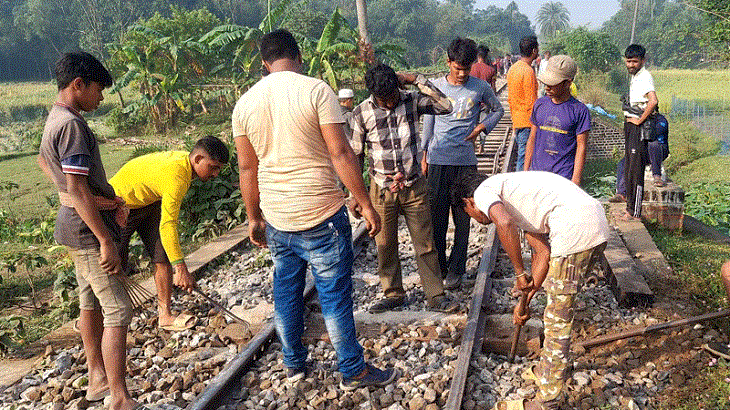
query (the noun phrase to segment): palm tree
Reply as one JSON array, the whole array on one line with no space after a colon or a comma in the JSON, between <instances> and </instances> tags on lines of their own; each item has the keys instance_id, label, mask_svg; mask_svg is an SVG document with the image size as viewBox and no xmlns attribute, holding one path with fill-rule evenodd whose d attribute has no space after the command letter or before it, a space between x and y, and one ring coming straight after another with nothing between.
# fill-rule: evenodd
<instances>
[{"instance_id":1,"label":"palm tree","mask_svg":"<svg viewBox=\"0 0 730 410\"><path fill-rule=\"evenodd\" d=\"M553 37L558 32L569 27L570 13L562 2L552 2L550 1L543 4L538 11L537 20L540 26L540 30L542 37L548 39Z\"/></svg>"}]
</instances>

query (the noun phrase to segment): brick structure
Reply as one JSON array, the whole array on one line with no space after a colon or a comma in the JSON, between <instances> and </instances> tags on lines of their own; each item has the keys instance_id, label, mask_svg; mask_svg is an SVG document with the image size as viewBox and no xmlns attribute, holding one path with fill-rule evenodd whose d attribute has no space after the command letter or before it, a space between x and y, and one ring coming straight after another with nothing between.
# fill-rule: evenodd
<instances>
[{"instance_id":1,"label":"brick structure","mask_svg":"<svg viewBox=\"0 0 730 410\"><path fill-rule=\"evenodd\" d=\"M614 125L605 122L601 120L597 120L594 115L591 121L591 131L588 139L587 160L604 159L609 159L614 157L614 151L618 151L623 157L624 147L624 133Z\"/></svg>"},{"instance_id":2,"label":"brick structure","mask_svg":"<svg viewBox=\"0 0 730 410\"><path fill-rule=\"evenodd\" d=\"M658 187L654 185L653 178L648 166L645 171L645 178L644 195L642 205L642 215L644 219L651 220L656 222L668 229L681 231L683 226L684 212L684 201L685 193L682 187L668 179L664 187Z\"/></svg>"}]
</instances>

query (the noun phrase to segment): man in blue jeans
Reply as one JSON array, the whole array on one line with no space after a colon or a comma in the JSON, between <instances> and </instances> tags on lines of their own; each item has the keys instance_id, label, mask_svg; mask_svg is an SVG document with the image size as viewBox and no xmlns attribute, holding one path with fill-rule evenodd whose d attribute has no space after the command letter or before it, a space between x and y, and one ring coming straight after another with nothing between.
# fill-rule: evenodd
<instances>
[{"instance_id":1,"label":"man in blue jeans","mask_svg":"<svg viewBox=\"0 0 730 410\"><path fill-rule=\"evenodd\" d=\"M241 97L233 111L232 128L238 154L241 193L246 205L250 238L256 246L269 247L274 263L273 293L275 302L275 325L283 347L284 360L290 382L306 377L307 348L302 344L304 303L303 296L307 266L311 266L326 326L338 357L339 370L344 377L340 385L345 391L367 386L384 386L397 378L394 369L381 370L365 362L362 348L357 341L353 313L351 273L353 260L351 232L342 190L338 186L338 177L352 194L373 236L380 230L380 220L364 187L359 165L343 131L344 120L334 91L323 81L300 74L302 61L298 45L290 32L280 29L264 35L259 46L263 63L269 73Z\"/></svg>"}]
</instances>

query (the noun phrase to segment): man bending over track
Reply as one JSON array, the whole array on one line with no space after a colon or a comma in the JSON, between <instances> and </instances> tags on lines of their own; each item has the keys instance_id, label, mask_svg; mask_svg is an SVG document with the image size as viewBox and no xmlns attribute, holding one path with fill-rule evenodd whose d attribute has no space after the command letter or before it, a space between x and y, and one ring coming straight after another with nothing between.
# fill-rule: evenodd
<instances>
[{"instance_id":1,"label":"man bending over track","mask_svg":"<svg viewBox=\"0 0 730 410\"><path fill-rule=\"evenodd\" d=\"M500 401L495 405L496 410L519 409L533 410L544 409L557 409L565 399L563 389L566 379L573 315L573 304L582 276L590 270L594 255L603 251L609 236L609 228L602 205L569 180L556 174L539 170L495 175L489 178L476 172L463 174L455 180L452 190L452 206L462 206L468 215L483 224L495 223L500 240L514 267L517 287L527 295L527 306L537 291L543 286L548 297L543 319L545 338L543 355L537 368L527 370L523 376L534 378L538 387L537 401ZM524 270L518 228L525 232L525 236L533 251L531 279ZM522 314L517 306L513 316L513 323L523 325L529 317L529 307Z\"/></svg>"},{"instance_id":2,"label":"man bending over track","mask_svg":"<svg viewBox=\"0 0 730 410\"><path fill-rule=\"evenodd\" d=\"M131 237L134 232L138 233L151 260L155 265L155 279L158 298L158 327L170 331L180 331L193 327L198 319L188 314L173 315L171 308L172 284L190 292L197 286L194 278L189 272L179 243L177 227L181 204L193 179L208 180L217 176L222 168L228 163L229 151L225 144L216 137L207 136L197 141L191 152L171 151L152 153L135 158L126 163L109 181L115 191L131 209L126 226L121 229L120 255L122 271L128 271L128 250Z\"/></svg>"}]
</instances>

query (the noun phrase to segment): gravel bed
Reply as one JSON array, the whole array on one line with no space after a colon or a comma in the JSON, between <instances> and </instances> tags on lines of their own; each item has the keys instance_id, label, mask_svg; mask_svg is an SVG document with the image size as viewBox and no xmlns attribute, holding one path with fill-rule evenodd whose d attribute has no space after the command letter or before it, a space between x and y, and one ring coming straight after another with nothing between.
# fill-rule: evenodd
<instances>
[{"instance_id":1,"label":"gravel bed","mask_svg":"<svg viewBox=\"0 0 730 410\"><path fill-rule=\"evenodd\" d=\"M308 345L312 371L307 379L293 384L287 381L278 343L274 343L254 368L242 378L236 400L222 407L226 409L420 409L439 410L446 401L459 350L460 336L486 233L485 227L472 222L466 277L461 289L447 293L460 303L463 315L454 320L436 321L431 320L399 325L380 325L380 332L360 338L367 360L380 367L395 367L401 373L397 382L385 388L344 391L340 390L335 354L329 342L319 341ZM698 325L661 334L654 338L638 338L576 353L569 382L570 408L586 409L607 408L654 409L662 392L678 387L708 364L709 359L699 348L708 339L728 341L726 336ZM136 315L131 326L128 362L128 383L135 399L163 410L184 408L241 348L226 330L233 325L210 305L194 295L178 294L174 299L174 308L195 314L201 320L194 329L176 333L157 330L154 310ZM0 394L0 409L103 409L102 403L87 403L82 395L86 381L85 359L80 345L58 352L49 351L37 370ZM272 264L267 250L254 249L234 252L229 260L199 280L200 286L231 309L252 309L264 303L272 304L271 287ZM634 326L643 326L667 319L651 310L619 308L601 272L596 270L577 298L574 339L584 339ZM535 397L535 383L521 380L520 374L525 367L538 361L519 358L511 365L502 355L477 353L473 357L465 395L464 409L490 409L497 399ZM383 296L377 277L375 247L370 245L354 265L355 313L366 310ZM399 249L408 302L402 310L425 311L425 298L420 286L407 230L401 224ZM495 279L489 309L497 314L511 313L516 299L510 295L512 267L505 255L500 253L496 265ZM540 292L530 306L534 318L541 318L547 298Z\"/></svg>"}]
</instances>

